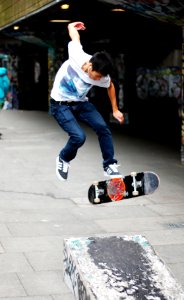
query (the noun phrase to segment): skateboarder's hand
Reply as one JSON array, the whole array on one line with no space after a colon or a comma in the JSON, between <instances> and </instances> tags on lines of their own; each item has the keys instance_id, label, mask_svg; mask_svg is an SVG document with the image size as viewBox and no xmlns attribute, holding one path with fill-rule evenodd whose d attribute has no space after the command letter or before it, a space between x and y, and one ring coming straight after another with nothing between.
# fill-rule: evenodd
<instances>
[{"instance_id":1,"label":"skateboarder's hand","mask_svg":"<svg viewBox=\"0 0 184 300\"><path fill-rule=\"evenodd\" d=\"M79 22L74 22L69 24L68 26L71 27L73 27L77 30L85 30L86 28L83 22L77 21Z\"/></svg>"},{"instance_id":2,"label":"skateboarder's hand","mask_svg":"<svg viewBox=\"0 0 184 300\"><path fill-rule=\"evenodd\" d=\"M80 43L80 36L78 32L80 30L85 30L85 28L84 23L79 21L80 22L74 22L69 24L68 27L69 35L72 41L79 41Z\"/></svg>"},{"instance_id":3,"label":"skateboarder's hand","mask_svg":"<svg viewBox=\"0 0 184 300\"><path fill-rule=\"evenodd\" d=\"M114 118L118 120L120 123L121 125L124 121L124 117L122 112L118 110L114 111L113 114Z\"/></svg>"}]
</instances>

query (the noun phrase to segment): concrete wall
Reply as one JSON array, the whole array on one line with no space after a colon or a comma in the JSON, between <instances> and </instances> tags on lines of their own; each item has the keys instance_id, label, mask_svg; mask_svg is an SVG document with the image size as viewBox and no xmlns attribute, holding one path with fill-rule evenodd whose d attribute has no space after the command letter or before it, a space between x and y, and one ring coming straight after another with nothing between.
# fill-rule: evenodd
<instances>
[{"instance_id":1,"label":"concrete wall","mask_svg":"<svg viewBox=\"0 0 184 300\"><path fill-rule=\"evenodd\" d=\"M0 6L0 12L1 10L0 16L1 14L0 21L0 27L3 27L10 23L12 23L17 20L21 19L21 18L26 16L32 13L37 11L44 6L48 4L55 3L55 1L53 0L26 0L28 1L22 0L17 1L11 0L4 0L6 1L1 1Z\"/></svg>"}]
</instances>

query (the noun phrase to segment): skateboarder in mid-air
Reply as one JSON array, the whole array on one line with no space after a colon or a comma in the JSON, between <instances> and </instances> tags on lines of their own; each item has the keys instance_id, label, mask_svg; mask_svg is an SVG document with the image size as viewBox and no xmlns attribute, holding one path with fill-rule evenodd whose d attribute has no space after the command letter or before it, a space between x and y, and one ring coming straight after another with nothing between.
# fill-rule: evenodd
<instances>
[{"instance_id":1,"label":"skateboarder in mid-air","mask_svg":"<svg viewBox=\"0 0 184 300\"><path fill-rule=\"evenodd\" d=\"M79 30L86 30L83 22L73 22L68 25L68 30L71 40L68 45L68 50L69 58L61 66L56 75L51 93L51 112L59 124L68 134L69 138L64 148L60 151L59 155L56 159L56 171L57 177L61 180L66 180L68 175L69 163L76 155L78 150L84 143L86 138L85 133L78 123L78 120L87 123L97 134L103 159L104 176L117 177L122 177L118 170L117 160L114 157L114 150L111 132L101 115L96 109L92 103L88 102L87 94L92 86L106 87L111 104L114 118L123 123L123 115L118 109L114 84L111 80L110 76L112 69L112 64L111 59L106 52L97 52L92 56L84 52L80 40ZM103 99L99 99L99 101L103 101Z\"/></svg>"}]
</instances>

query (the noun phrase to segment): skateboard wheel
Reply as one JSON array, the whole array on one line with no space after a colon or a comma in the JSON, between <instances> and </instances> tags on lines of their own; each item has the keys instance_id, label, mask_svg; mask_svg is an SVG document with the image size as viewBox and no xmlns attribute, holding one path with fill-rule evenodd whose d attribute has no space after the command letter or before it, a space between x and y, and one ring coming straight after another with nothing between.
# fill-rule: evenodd
<instances>
[{"instance_id":1,"label":"skateboard wheel","mask_svg":"<svg viewBox=\"0 0 184 300\"><path fill-rule=\"evenodd\" d=\"M132 177L137 175L137 172L131 172L131 175Z\"/></svg>"},{"instance_id":2,"label":"skateboard wheel","mask_svg":"<svg viewBox=\"0 0 184 300\"><path fill-rule=\"evenodd\" d=\"M133 191L132 194L134 196L138 196L139 194L139 192L137 191Z\"/></svg>"},{"instance_id":3,"label":"skateboard wheel","mask_svg":"<svg viewBox=\"0 0 184 300\"><path fill-rule=\"evenodd\" d=\"M95 198L94 201L94 203L100 203L100 198Z\"/></svg>"}]
</instances>

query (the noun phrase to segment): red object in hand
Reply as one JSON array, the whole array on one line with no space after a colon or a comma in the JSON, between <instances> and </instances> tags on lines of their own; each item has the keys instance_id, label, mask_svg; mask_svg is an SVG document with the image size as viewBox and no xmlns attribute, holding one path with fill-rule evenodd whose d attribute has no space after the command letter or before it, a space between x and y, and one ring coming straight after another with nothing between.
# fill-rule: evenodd
<instances>
[{"instance_id":1,"label":"red object in hand","mask_svg":"<svg viewBox=\"0 0 184 300\"><path fill-rule=\"evenodd\" d=\"M86 29L83 22L75 22L77 23L73 26L78 30L85 30Z\"/></svg>"}]
</instances>

